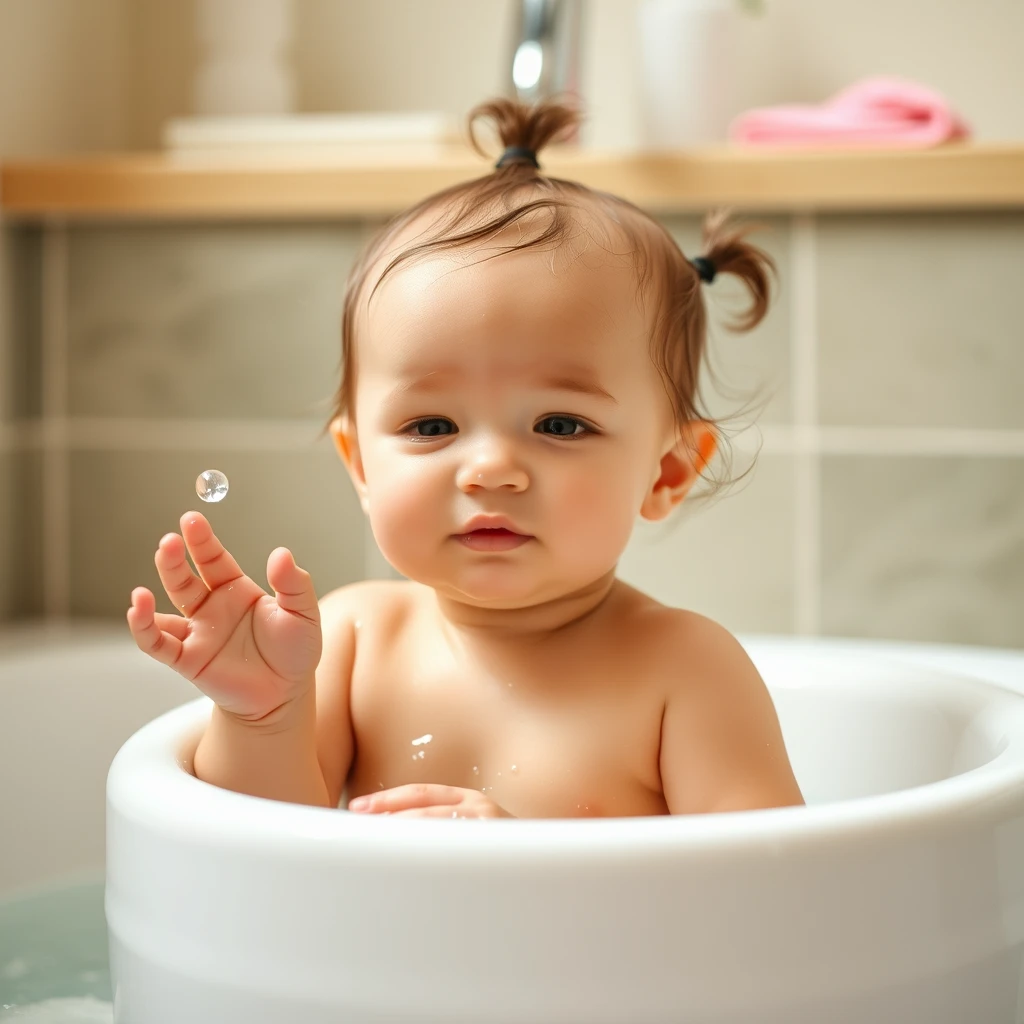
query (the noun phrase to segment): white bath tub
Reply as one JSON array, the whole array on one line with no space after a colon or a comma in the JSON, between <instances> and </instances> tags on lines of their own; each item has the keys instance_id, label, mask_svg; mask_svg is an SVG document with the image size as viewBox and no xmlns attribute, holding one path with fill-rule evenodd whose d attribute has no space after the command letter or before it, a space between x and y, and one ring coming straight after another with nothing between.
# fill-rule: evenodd
<instances>
[{"instance_id":1,"label":"white bath tub","mask_svg":"<svg viewBox=\"0 0 1024 1024\"><path fill-rule=\"evenodd\" d=\"M120 751L109 776L107 897L116 1019L137 1024L220 1024L422 1022L433 1024L745 1022L909 1022L953 1024L1020 1021L1024 954L1024 696L982 682L879 658L868 651L777 641L749 645L772 691L808 807L715 816L577 821L443 822L374 818L256 800L204 785L181 768L190 740L210 711L206 701L186 705L144 728Z\"/></svg>"},{"instance_id":2,"label":"white bath tub","mask_svg":"<svg viewBox=\"0 0 1024 1024\"><path fill-rule=\"evenodd\" d=\"M131 1024L337 1020L345 1003L348 1021L740 1021L842 1021L1017 1022L1024 1020L1024 818L1017 700L910 670L935 664L983 676L1024 692L1024 653L904 645L824 642L801 652L789 641L750 645L771 682L810 808L701 819L578 822L402 823L265 803L208 788L174 767L174 751L203 709L197 704L149 728L124 754L112 793L110 914L121 1019ZM120 629L0 633L0 715L6 726L0 753L0 895L102 866L103 779L114 751L141 723L195 695L193 689L140 655ZM880 653L909 667L905 673L857 662ZM783 667L794 656L804 659L797 678ZM813 703L830 686L844 698ZM824 658L809 677L807 657Z\"/></svg>"}]
</instances>

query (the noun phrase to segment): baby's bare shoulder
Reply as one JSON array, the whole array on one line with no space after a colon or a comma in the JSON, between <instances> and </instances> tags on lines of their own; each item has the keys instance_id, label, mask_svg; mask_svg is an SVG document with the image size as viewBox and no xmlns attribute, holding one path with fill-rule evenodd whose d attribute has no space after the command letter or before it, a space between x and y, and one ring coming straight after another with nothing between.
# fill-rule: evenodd
<instances>
[{"instance_id":1,"label":"baby's bare shoulder","mask_svg":"<svg viewBox=\"0 0 1024 1024\"><path fill-rule=\"evenodd\" d=\"M343 586L326 594L319 603L325 639L330 632L349 629L356 623L371 628L394 623L408 615L416 599L413 585L407 581L391 580L364 580Z\"/></svg>"},{"instance_id":2,"label":"baby's bare shoulder","mask_svg":"<svg viewBox=\"0 0 1024 1024\"><path fill-rule=\"evenodd\" d=\"M714 620L693 611L667 606L635 590L627 596L622 624L625 632L642 642L641 648L647 652L651 660L651 667L665 682L668 693L692 692L705 686L714 686L718 695L727 700L733 687L748 688L753 681L760 682L747 654L735 636Z\"/></svg>"}]
</instances>

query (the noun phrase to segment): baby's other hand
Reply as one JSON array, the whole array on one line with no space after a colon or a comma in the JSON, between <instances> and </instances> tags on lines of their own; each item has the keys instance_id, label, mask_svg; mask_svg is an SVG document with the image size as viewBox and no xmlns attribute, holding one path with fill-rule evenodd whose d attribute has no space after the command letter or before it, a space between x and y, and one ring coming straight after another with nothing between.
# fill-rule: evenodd
<instances>
[{"instance_id":1,"label":"baby's other hand","mask_svg":"<svg viewBox=\"0 0 1024 1024\"><path fill-rule=\"evenodd\" d=\"M142 587L134 589L127 620L138 648L190 680L225 711L247 721L260 721L306 692L312 684L322 647L319 607L309 574L297 566L289 550L277 548L268 559L267 578L276 595L272 597L244 573L216 536L207 520L198 512L188 512L180 520L182 535L171 533L161 539L154 560L166 594L182 615L156 613L153 593ZM199 574L194 573L186 557L186 547Z\"/></svg>"},{"instance_id":2,"label":"baby's other hand","mask_svg":"<svg viewBox=\"0 0 1024 1024\"><path fill-rule=\"evenodd\" d=\"M409 784L352 799L348 808L352 812L424 818L473 818L477 819L514 817L479 791L434 784Z\"/></svg>"}]
</instances>

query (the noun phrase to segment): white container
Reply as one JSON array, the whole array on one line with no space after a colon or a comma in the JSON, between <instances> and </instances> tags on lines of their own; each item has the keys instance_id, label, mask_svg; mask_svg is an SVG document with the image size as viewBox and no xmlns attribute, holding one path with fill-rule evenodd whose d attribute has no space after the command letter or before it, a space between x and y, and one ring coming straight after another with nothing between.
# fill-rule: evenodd
<instances>
[{"instance_id":1,"label":"white container","mask_svg":"<svg viewBox=\"0 0 1024 1024\"><path fill-rule=\"evenodd\" d=\"M133 1024L427 1023L436 1024L670 1024L861 1024L866 1021L908 1024L1008 1024L1019 1020L1024 972L1024 697L1010 690L840 646L783 640L747 645L772 691L807 807L720 815L599 820L455 822L390 819L269 802L220 790L196 780L184 768L210 704L195 701L146 725L117 753L108 778L107 912L117 1021Z\"/></svg>"},{"instance_id":2,"label":"white container","mask_svg":"<svg viewBox=\"0 0 1024 1024\"><path fill-rule=\"evenodd\" d=\"M196 25L201 57L194 84L194 105L196 114L216 117L287 114L295 107L295 86L288 55L292 32L292 0L196 0Z\"/></svg>"},{"instance_id":3,"label":"white container","mask_svg":"<svg viewBox=\"0 0 1024 1024\"><path fill-rule=\"evenodd\" d=\"M730 122L735 114L735 71L734 58L737 24L740 17L739 0L642 0L639 7L640 75L644 142L651 149L675 149L726 142Z\"/></svg>"}]
</instances>

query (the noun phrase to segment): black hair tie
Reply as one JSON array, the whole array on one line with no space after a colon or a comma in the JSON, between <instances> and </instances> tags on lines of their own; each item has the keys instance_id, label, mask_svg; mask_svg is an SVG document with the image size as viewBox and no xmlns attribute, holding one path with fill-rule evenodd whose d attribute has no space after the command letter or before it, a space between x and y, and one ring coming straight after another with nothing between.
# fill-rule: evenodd
<instances>
[{"instance_id":1,"label":"black hair tie","mask_svg":"<svg viewBox=\"0 0 1024 1024\"><path fill-rule=\"evenodd\" d=\"M717 269L712 261L706 257L698 256L689 261L697 271L702 281L709 284L713 282L717 273Z\"/></svg>"},{"instance_id":2,"label":"black hair tie","mask_svg":"<svg viewBox=\"0 0 1024 1024\"><path fill-rule=\"evenodd\" d=\"M532 150L526 147L514 146L508 146L494 167L500 169L509 163L513 162L526 161L536 168L540 168L536 153Z\"/></svg>"}]
</instances>

